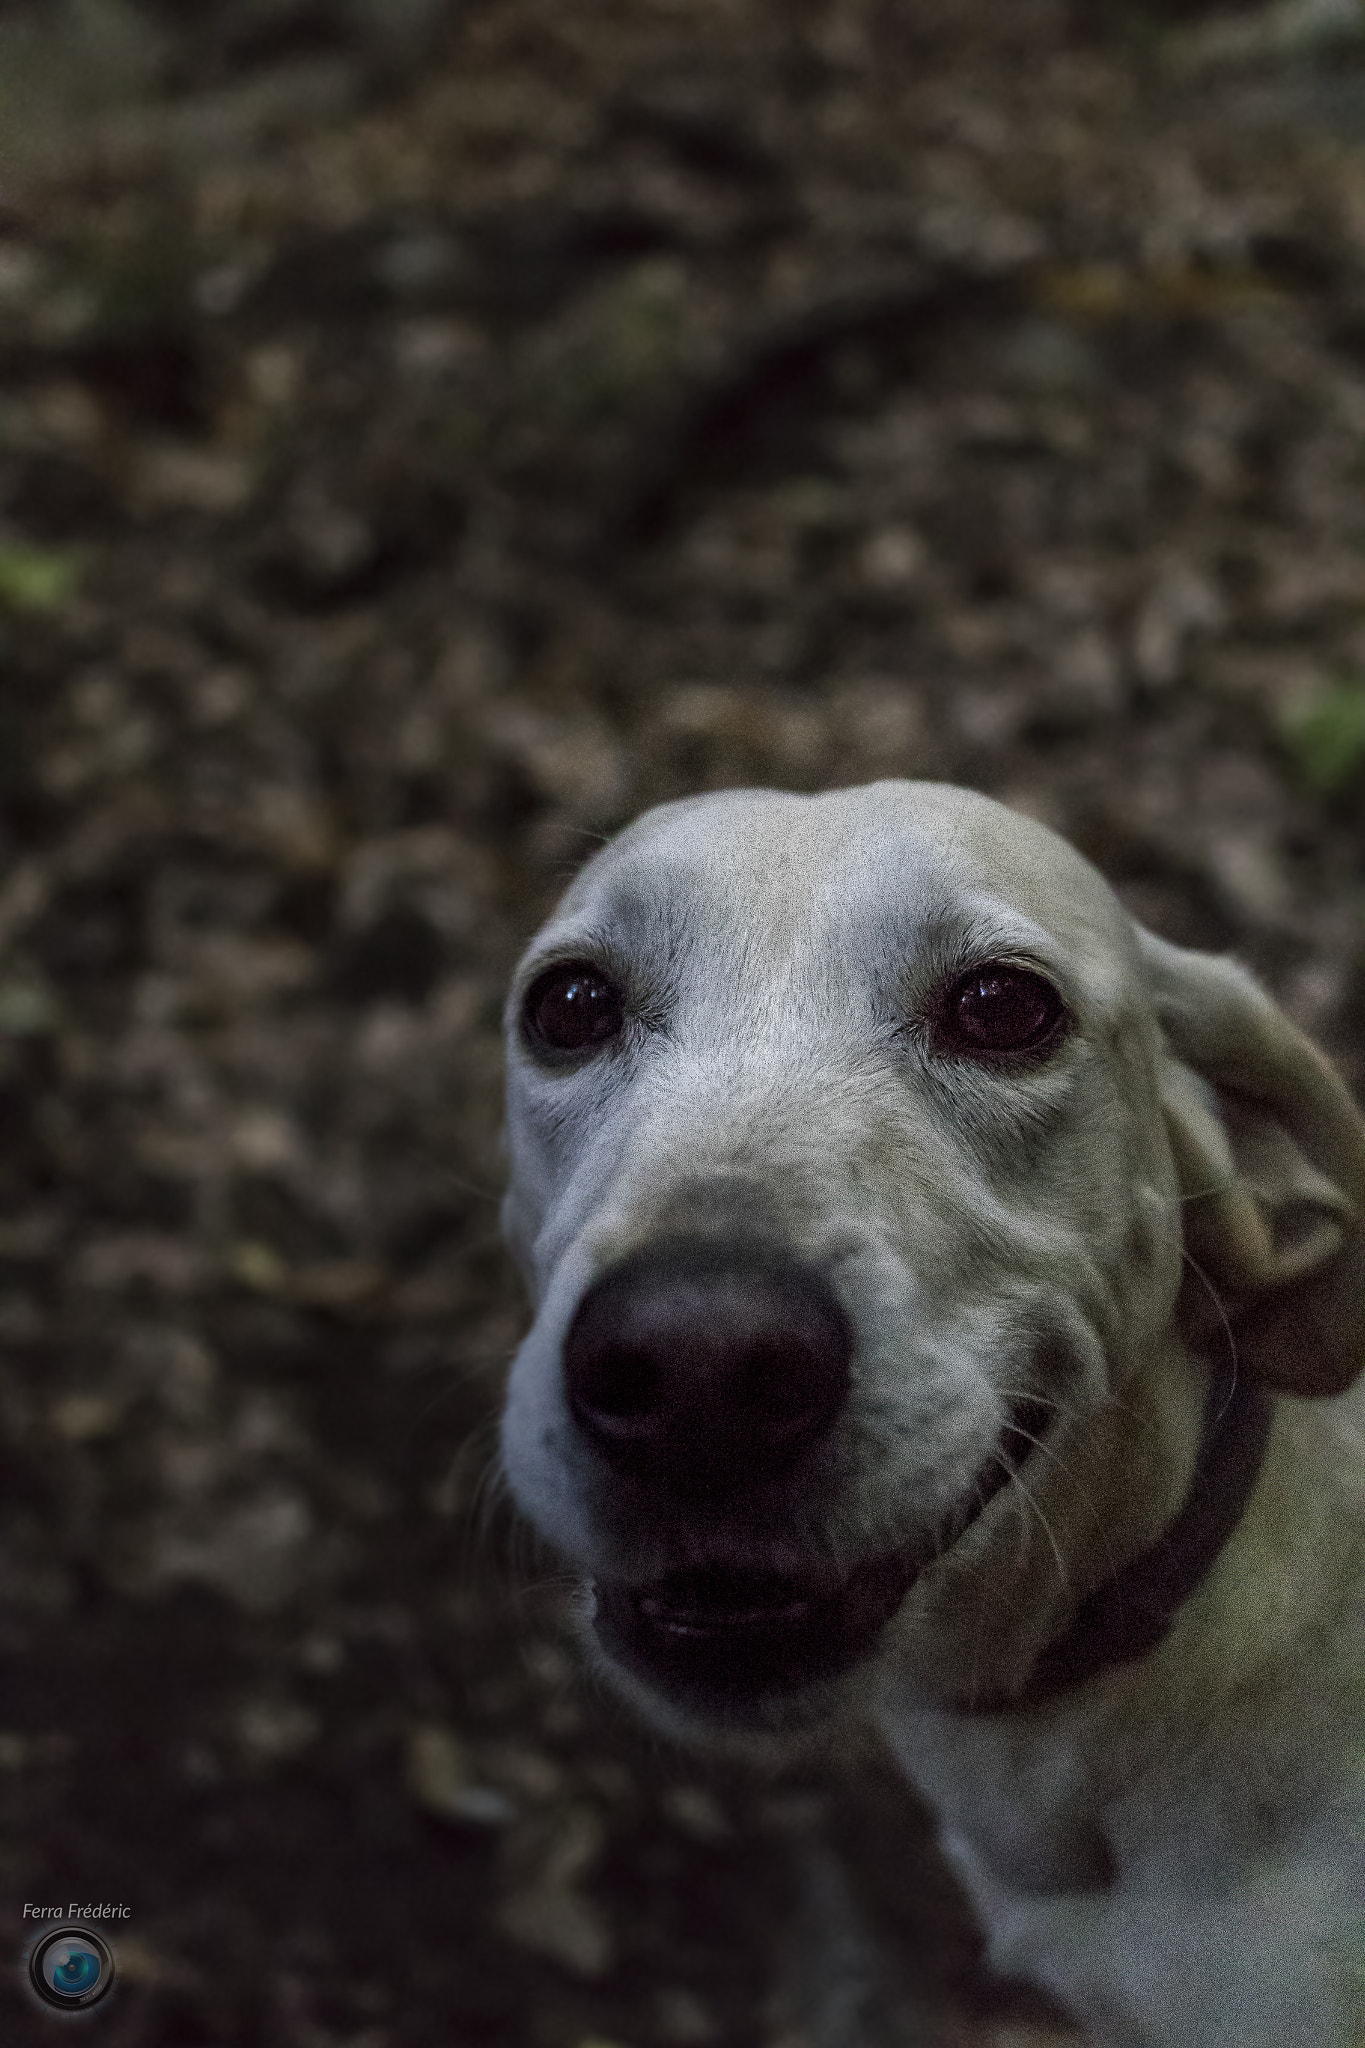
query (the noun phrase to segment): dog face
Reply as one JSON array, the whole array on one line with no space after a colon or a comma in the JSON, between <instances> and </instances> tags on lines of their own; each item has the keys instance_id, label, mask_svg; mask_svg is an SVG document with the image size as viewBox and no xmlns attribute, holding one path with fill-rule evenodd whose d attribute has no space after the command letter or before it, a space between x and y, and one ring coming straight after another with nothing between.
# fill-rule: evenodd
<instances>
[{"instance_id":1,"label":"dog face","mask_svg":"<svg viewBox=\"0 0 1365 2048\"><path fill-rule=\"evenodd\" d=\"M1182 1273L1182 1193L1203 1203L1202 1264L1248 1293L1314 1274L1341 1253L1349 1204L1272 1106L1242 1120L1265 1168L1254 1200L1240 1194L1232 1138L1213 1093L1176 1045L1191 972L1209 975L1269 1074L1304 1061L1303 1042L1240 970L1166 947L1136 927L1100 875L1057 836L982 797L939 785L889 782L812 797L734 790L651 811L590 862L520 963L507 1008L509 1188L503 1222L537 1305L508 1384L502 1458L516 1503L591 1585L583 1626L604 1669L659 1720L678 1731L798 1729L862 1695L890 1660L929 1696L976 1666L991 1632L1017 1661L1053 1622L1096 1514L1124 1535L1125 1503L1102 1499L1125 1428L1131 1501L1150 1475L1151 1513L1177 1498L1182 1475L1162 1432L1194 1425L1196 1392L1147 1416L1141 1390L1164 1371L1171 1391L1190 1373L1175 1314ZM996 1626L978 1596L987 1578L1010 1612ZM1318 1061L1294 1099L1335 1084Z\"/></svg>"}]
</instances>

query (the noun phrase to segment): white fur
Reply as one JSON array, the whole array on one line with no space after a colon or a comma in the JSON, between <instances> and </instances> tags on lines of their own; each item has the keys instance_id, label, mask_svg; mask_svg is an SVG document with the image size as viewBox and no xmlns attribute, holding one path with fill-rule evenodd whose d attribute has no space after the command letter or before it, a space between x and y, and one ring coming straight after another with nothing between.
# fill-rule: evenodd
<instances>
[{"instance_id":1,"label":"white fur","mask_svg":"<svg viewBox=\"0 0 1365 2048\"><path fill-rule=\"evenodd\" d=\"M974 1482L1046 1336L1056 1340L1058 1417L1043 1446L911 1591L868 1663L772 1713L771 1742L870 1716L940 1816L944 1843L981 1913L995 1964L1038 1981L1113 2048L1355 2048L1365 2021L1365 1466L1360 1389L1343 1392L1365 1350L1365 1128L1345 1088L1242 968L1167 945L1137 927L1099 874L1060 838L978 795L938 785L889 782L812 797L735 790L650 811L589 863L527 952L509 1002L508 1232L538 1306L511 1375L502 1445L518 1504L583 1575L643 1580L702 1559L831 1574L935 1528ZM813 1498L760 1496L708 1514L630 1508L570 1424L559 1347L586 1286L621 1256L671 1228L714 1223L726 1203L761 1216L832 1282L855 1333L852 1392L829 1445L831 1479ZM1269 1455L1242 1523L1159 1647L1029 1712L962 1713L962 1704L1016 1689L1085 1593L1157 1536L1186 1497L1208 1370L1230 1312L1243 1365L1280 1389ZM917 1021L946 975L1002 955L1036 963L1065 995L1076 1029L1049 1060L1012 1069L941 1057ZM547 961L589 956L631 980L637 1013L610 1052L554 1070L529 1057L514 1026L521 994ZM620 1672L622 1688L660 1724L705 1745L743 1747Z\"/></svg>"}]
</instances>

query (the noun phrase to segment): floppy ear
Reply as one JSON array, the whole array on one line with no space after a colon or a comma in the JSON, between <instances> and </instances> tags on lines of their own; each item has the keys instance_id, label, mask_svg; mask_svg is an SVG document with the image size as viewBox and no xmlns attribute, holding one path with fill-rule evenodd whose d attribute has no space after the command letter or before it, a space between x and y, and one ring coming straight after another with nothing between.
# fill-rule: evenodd
<instances>
[{"instance_id":1,"label":"floppy ear","mask_svg":"<svg viewBox=\"0 0 1365 2048\"><path fill-rule=\"evenodd\" d=\"M1329 1063L1240 965L1226 958L1176 947L1139 928L1140 945L1166 1049L1160 1078L1163 1110L1179 1176L1187 1250L1216 1292L1232 1325L1241 1362L1272 1386L1297 1394L1331 1395L1345 1390L1365 1366L1365 1118ZM1218 1318L1207 1288L1188 1277L1179 1309L1193 1336L1207 1337Z\"/></svg>"}]
</instances>

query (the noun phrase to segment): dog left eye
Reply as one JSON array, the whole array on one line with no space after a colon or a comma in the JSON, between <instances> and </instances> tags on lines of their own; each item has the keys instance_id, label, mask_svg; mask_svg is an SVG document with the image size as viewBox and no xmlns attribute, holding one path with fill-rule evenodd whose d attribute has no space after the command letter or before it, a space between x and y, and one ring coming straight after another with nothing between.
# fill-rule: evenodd
<instances>
[{"instance_id":1,"label":"dog left eye","mask_svg":"<svg viewBox=\"0 0 1365 2048\"><path fill-rule=\"evenodd\" d=\"M1019 1053L1040 1049L1058 1037L1067 1014L1063 1000L1051 983L1035 972L1006 963L990 963L974 968L951 986L939 1018L938 1035L946 1050L959 1054Z\"/></svg>"},{"instance_id":2,"label":"dog left eye","mask_svg":"<svg viewBox=\"0 0 1365 2048\"><path fill-rule=\"evenodd\" d=\"M586 962L567 962L549 968L533 982L524 1001L522 1016L523 1030L534 1049L555 1052L577 1052L601 1045L618 1035L624 1022L625 1004L622 990L608 975Z\"/></svg>"}]
</instances>

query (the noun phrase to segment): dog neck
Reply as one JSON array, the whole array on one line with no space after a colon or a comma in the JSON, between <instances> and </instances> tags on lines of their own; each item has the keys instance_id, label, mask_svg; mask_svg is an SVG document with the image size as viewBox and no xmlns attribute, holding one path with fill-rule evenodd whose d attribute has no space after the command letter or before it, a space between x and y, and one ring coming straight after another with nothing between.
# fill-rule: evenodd
<instances>
[{"instance_id":1,"label":"dog neck","mask_svg":"<svg viewBox=\"0 0 1365 2048\"><path fill-rule=\"evenodd\" d=\"M1263 1464L1273 1410L1273 1399L1253 1377L1238 1374L1232 1357L1211 1372L1191 1481L1182 1506L1158 1537L1085 1596L1063 1632L1041 1651L1021 1689L954 1703L953 1711L966 1715L1016 1712L1043 1705L1104 1671L1147 1655L1164 1640L1185 1601L1204 1580L1240 1521Z\"/></svg>"}]
</instances>

